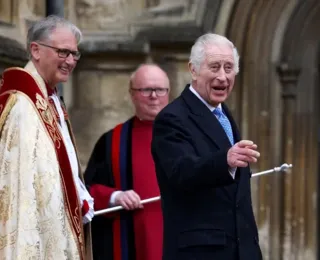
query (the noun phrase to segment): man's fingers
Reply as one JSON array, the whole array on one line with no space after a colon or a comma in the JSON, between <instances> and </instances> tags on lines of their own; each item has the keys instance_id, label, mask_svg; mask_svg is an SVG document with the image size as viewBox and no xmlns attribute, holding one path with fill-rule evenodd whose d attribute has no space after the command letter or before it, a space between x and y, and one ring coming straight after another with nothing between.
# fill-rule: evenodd
<instances>
[{"instance_id":1,"label":"man's fingers","mask_svg":"<svg viewBox=\"0 0 320 260\"><path fill-rule=\"evenodd\" d=\"M252 145L247 147L247 148L255 150L257 150L257 147L259 147L255 144Z\"/></svg>"},{"instance_id":2,"label":"man's fingers","mask_svg":"<svg viewBox=\"0 0 320 260\"><path fill-rule=\"evenodd\" d=\"M141 203L140 197L135 191L131 190L127 191L126 191L119 194L116 199L118 201L117 204L122 206L123 208L127 210L131 210L140 208L144 208L143 207Z\"/></svg>"},{"instance_id":3,"label":"man's fingers","mask_svg":"<svg viewBox=\"0 0 320 260\"><path fill-rule=\"evenodd\" d=\"M140 202L141 198L140 200L140 197L136 192L132 191L130 192L130 196L136 200L136 201Z\"/></svg>"},{"instance_id":4,"label":"man's fingers","mask_svg":"<svg viewBox=\"0 0 320 260\"><path fill-rule=\"evenodd\" d=\"M137 208L143 208L143 205L141 203L141 199L139 195L135 192L133 190L133 194L137 202Z\"/></svg>"},{"instance_id":5,"label":"man's fingers","mask_svg":"<svg viewBox=\"0 0 320 260\"><path fill-rule=\"evenodd\" d=\"M138 207L140 203L140 198L138 194L133 191L130 195L132 200L134 203L136 207Z\"/></svg>"},{"instance_id":6,"label":"man's fingers","mask_svg":"<svg viewBox=\"0 0 320 260\"><path fill-rule=\"evenodd\" d=\"M257 162L257 158L255 157L244 155L239 155L237 158L237 160L244 162L253 163Z\"/></svg>"},{"instance_id":7,"label":"man's fingers","mask_svg":"<svg viewBox=\"0 0 320 260\"><path fill-rule=\"evenodd\" d=\"M129 197L127 199L129 206L131 210L135 209L139 207L139 203L135 198Z\"/></svg>"},{"instance_id":8,"label":"man's fingers","mask_svg":"<svg viewBox=\"0 0 320 260\"><path fill-rule=\"evenodd\" d=\"M257 150L257 145L252 142L253 141L247 140L241 140L231 148L228 152L228 156L227 161L228 159L228 165L233 168L238 167L247 167L249 163L256 163L258 158L260 157L260 153Z\"/></svg>"},{"instance_id":9,"label":"man's fingers","mask_svg":"<svg viewBox=\"0 0 320 260\"><path fill-rule=\"evenodd\" d=\"M246 148L239 150L238 154L240 155L244 155L246 156L258 158L260 157L260 153L259 152L252 149Z\"/></svg>"},{"instance_id":10,"label":"man's fingers","mask_svg":"<svg viewBox=\"0 0 320 260\"><path fill-rule=\"evenodd\" d=\"M235 167L247 167L248 166L248 162L243 161L239 160L235 160L234 163Z\"/></svg>"},{"instance_id":11,"label":"man's fingers","mask_svg":"<svg viewBox=\"0 0 320 260\"><path fill-rule=\"evenodd\" d=\"M129 210L130 210L130 206L129 205L126 201L125 199L121 199L120 202L120 204L124 209Z\"/></svg>"},{"instance_id":12,"label":"man's fingers","mask_svg":"<svg viewBox=\"0 0 320 260\"><path fill-rule=\"evenodd\" d=\"M255 144L251 141L249 140L242 140L237 143L239 147L244 148L247 146L251 146Z\"/></svg>"},{"instance_id":13,"label":"man's fingers","mask_svg":"<svg viewBox=\"0 0 320 260\"><path fill-rule=\"evenodd\" d=\"M238 158L239 155L243 155L253 157L258 158L260 157L260 153L257 151L253 149L247 148L248 147L244 148L238 148L234 147L236 148L231 148L230 151L229 157L230 156L237 158Z\"/></svg>"},{"instance_id":14,"label":"man's fingers","mask_svg":"<svg viewBox=\"0 0 320 260\"><path fill-rule=\"evenodd\" d=\"M130 206L132 209L137 208L140 206L140 197L133 191L128 191L126 195L128 200L130 201Z\"/></svg>"}]
</instances>

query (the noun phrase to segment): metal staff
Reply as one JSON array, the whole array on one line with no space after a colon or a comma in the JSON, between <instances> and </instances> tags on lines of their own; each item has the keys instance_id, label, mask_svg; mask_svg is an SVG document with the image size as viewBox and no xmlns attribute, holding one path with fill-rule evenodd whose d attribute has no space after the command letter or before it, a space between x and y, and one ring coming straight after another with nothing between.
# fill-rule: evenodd
<instances>
[{"instance_id":1,"label":"metal staff","mask_svg":"<svg viewBox=\"0 0 320 260\"><path fill-rule=\"evenodd\" d=\"M95 216L99 215L113 212L118 211L124 209L122 206L116 206L114 207L108 208L103 210L95 211L94 214ZM147 199L141 200L140 204L146 204L160 200L161 197L159 196L155 197L154 197Z\"/></svg>"},{"instance_id":2,"label":"metal staff","mask_svg":"<svg viewBox=\"0 0 320 260\"><path fill-rule=\"evenodd\" d=\"M292 164L285 164L287 163L283 164L279 167L276 167L272 169L252 174L252 177L257 177L263 175L270 174L270 173L286 171L290 168L292 168ZM100 215L117 211L124 209L122 206L118 206L109 208L103 210L95 211L94 215L96 216ZM162 198L159 196L155 197L154 197L147 199L141 200L141 204L146 204L160 200Z\"/></svg>"},{"instance_id":3,"label":"metal staff","mask_svg":"<svg viewBox=\"0 0 320 260\"><path fill-rule=\"evenodd\" d=\"M281 172L286 171L290 168L292 168L292 164L285 164L287 163L283 164L279 167L276 167L272 169L256 173L252 174L252 177L257 177L263 175L270 174L268 173Z\"/></svg>"}]
</instances>

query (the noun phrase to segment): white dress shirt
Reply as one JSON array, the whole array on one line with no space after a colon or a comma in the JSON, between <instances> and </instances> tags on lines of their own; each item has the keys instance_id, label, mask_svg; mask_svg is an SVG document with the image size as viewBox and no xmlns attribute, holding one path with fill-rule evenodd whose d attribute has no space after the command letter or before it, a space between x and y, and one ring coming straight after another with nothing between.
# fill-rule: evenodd
<instances>
[{"instance_id":1,"label":"white dress shirt","mask_svg":"<svg viewBox=\"0 0 320 260\"><path fill-rule=\"evenodd\" d=\"M79 170L77 157L74 146L72 142L67 124L65 120L64 113L61 107L58 95L54 94L50 96L53 100L58 113L59 113L60 122L59 127L63 137L71 167L72 171L73 177L81 204L81 208L85 199L88 202L89 210L83 218L83 224L90 222L94 216L94 209L93 205L94 201L88 192L85 186L79 177Z\"/></svg>"}]
</instances>

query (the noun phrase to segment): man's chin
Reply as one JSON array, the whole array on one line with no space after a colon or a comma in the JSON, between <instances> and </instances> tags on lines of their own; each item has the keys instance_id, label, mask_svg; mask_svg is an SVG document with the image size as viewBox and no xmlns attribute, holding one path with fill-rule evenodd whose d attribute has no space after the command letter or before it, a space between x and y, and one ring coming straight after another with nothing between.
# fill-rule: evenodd
<instances>
[{"instance_id":1,"label":"man's chin","mask_svg":"<svg viewBox=\"0 0 320 260\"><path fill-rule=\"evenodd\" d=\"M69 75L63 75L59 77L58 78L59 82L58 80L59 83L67 82L69 78Z\"/></svg>"},{"instance_id":2,"label":"man's chin","mask_svg":"<svg viewBox=\"0 0 320 260\"><path fill-rule=\"evenodd\" d=\"M225 101L227 97L227 95L222 95L224 96L220 96L216 97L215 95L215 97L210 99L210 104L213 106L217 106L217 105L222 103L225 102Z\"/></svg>"},{"instance_id":3,"label":"man's chin","mask_svg":"<svg viewBox=\"0 0 320 260\"><path fill-rule=\"evenodd\" d=\"M154 119L158 114L160 111L161 110L156 109L158 110L153 110L149 111L149 117L151 120L155 120Z\"/></svg>"}]
</instances>

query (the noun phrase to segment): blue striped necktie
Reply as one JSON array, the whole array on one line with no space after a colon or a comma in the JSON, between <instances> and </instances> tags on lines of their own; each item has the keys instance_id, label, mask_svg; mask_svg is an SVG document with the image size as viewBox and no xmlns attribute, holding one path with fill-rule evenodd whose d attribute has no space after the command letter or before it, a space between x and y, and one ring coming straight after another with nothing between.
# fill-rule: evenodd
<instances>
[{"instance_id":1,"label":"blue striped necktie","mask_svg":"<svg viewBox=\"0 0 320 260\"><path fill-rule=\"evenodd\" d=\"M215 108L213 112L213 113L216 117L220 123L228 137L229 141L230 141L231 145L234 145L234 141L232 129L230 122L227 117L220 108Z\"/></svg>"}]
</instances>

